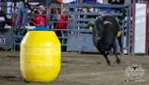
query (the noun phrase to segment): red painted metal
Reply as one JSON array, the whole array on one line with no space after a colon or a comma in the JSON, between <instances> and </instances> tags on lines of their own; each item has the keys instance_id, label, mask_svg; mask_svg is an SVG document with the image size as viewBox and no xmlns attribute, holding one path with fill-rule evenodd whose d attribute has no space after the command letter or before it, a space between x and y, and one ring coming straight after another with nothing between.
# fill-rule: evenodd
<instances>
[{"instance_id":1,"label":"red painted metal","mask_svg":"<svg viewBox=\"0 0 149 85\"><path fill-rule=\"evenodd\" d=\"M146 39L145 50L147 54L148 52L148 42L149 44L148 40L148 36L149 38L148 33L149 30L148 25L149 27L148 23L149 11L148 13L149 8L148 10L149 6L148 4L149 4L148 0L146 0Z\"/></svg>"},{"instance_id":2,"label":"red painted metal","mask_svg":"<svg viewBox=\"0 0 149 85\"><path fill-rule=\"evenodd\" d=\"M135 24L135 0L132 0L132 5L133 3L132 8L132 24ZM134 51L134 29L136 28L132 27L131 29L132 29L131 33L132 31L131 40L132 44L133 43L130 49L131 49L131 52Z\"/></svg>"}]
</instances>

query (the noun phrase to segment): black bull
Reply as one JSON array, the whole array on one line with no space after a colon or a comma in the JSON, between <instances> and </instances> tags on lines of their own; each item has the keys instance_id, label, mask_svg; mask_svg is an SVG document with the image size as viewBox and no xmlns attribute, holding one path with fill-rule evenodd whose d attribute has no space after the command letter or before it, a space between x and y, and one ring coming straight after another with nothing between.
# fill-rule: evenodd
<instances>
[{"instance_id":1,"label":"black bull","mask_svg":"<svg viewBox=\"0 0 149 85\"><path fill-rule=\"evenodd\" d=\"M118 39L120 46L121 51L122 53L122 49L121 36L117 37L118 32L120 31L120 28L118 23L116 19L115 18L115 17L108 15L104 15L106 16L101 16L97 18L95 22L91 22L89 23L89 27L92 27L93 28L93 32L92 36L93 38L93 42L95 46L98 50L105 58L107 62L108 65L111 65L111 63L108 58L108 55L112 48L113 48L113 52L116 57L116 62L119 63L120 63L120 59L119 59L117 51L116 38L118 38Z\"/></svg>"}]
</instances>

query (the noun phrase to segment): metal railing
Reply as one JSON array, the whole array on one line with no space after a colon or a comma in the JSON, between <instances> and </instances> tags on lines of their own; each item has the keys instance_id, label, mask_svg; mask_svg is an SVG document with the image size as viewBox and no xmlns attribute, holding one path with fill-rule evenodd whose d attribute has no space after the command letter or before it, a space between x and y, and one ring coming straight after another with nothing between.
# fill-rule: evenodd
<instances>
[{"instance_id":1,"label":"metal railing","mask_svg":"<svg viewBox=\"0 0 149 85\"><path fill-rule=\"evenodd\" d=\"M126 10L126 15L127 21L128 21L126 25L124 25L124 20L123 23L121 26L122 30L122 36L124 39L124 33L126 33L127 41L127 47L125 48L128 52L128 54L134 53L133 52L133 50L135 50L130 48L134 45L134 42L131 42L131 37L134 36L134 33L133 36L131 30L132 28L133 26L134 28L134 23L132 23L132 19L131 21L132 15L131 17L132 13L131 7L132 9L132 5L131 3L126 5L117 5L101 4L80 4L82 5L78 4L68 4L68 6L66 7L61 8L61 6L50 6L48 3L49 3L48 0L46 1L48 2L45 7L46 11L47 10L46 14L47 20L46 20L47 22L46 27L50 27L51 29L51 25L58 23L58 19L57 21L53 21L48 18L50 16L52 16L56 14L51 14L47 11L50 9L57 8L63 9L64 8L70 9L68 11L70 16L72 17L70 18L69 16L68 22L67 21L65 22L61 22L63 23L68 23L68 28L69 29L55 29L55 27L52 28L52 30L56 32L56 31L60 31L62 35L58 38L61 39L62 45L63 46L65 46L67 48L67 42L68 36L71 36L68 34L75 34L73 35L82 34L90 34L91 36L92 32L93 31L91 31L87 28L88 24L86 24L90 21L96 20L92 18L89 19L89 18L82 19L84 18L81 19L80 17L81 15L86 16L90 16L88 15L97 17L99 16L99 12L88 12L86 13L78 11L78 9L87 8L85 7L90 8L94 8L98 9L103 8L113 8L122 9ZM15 51L16 51L16 45L17 45L21 44L16 42L16 40L15 42L16 38L20 37L21 38L20 36L13 36L13 41L14 43L12 48L11 49ZM124 14L122 13L118 13L120 14L114 13L116 14L110 13L114 16L116 17L120 17ZM14 27L13 32L15 32L15 28ZM71 11L72 8L75 11ZM66 50L63 51L68 51L67 49ZM58 16L57 13L56 16ZM85 44L84 41L83 43ZM45 16L44 14L43 16ZM124 29L125 28L127 29Z\"/></svg>"}]
</instances>

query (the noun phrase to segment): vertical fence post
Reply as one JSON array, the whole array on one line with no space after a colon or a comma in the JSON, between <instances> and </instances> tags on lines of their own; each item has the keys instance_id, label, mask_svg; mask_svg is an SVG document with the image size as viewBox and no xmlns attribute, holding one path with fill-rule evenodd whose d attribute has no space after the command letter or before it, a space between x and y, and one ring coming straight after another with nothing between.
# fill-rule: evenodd
<instances>
[{"instance_id":1,"label":"vertical fence post","mask_svg":"<svg viewBox=\"0 0 149 85\"><path fill-rule=\"evenodd\" d=\"M148 47L149 49L148 43L149 45L149 33L148 35L149 31L148 33L149 29L149 4L148 0L146 0L146 47L145 48L146 54L149 54L149 50Z\"/></svg>"},{"instance_id":2,"label":"vertical fence post","mask_svg":"<svg viewBox=\"0 0 149 85\"><path fill-rule=\"evenodd\" d=\"M149 33L149 1L147 1L147 11L148 11L148 13L147 13L147 18L148 18L148 20L147 20L148 33ZM149 49L148 49L148 53L149 53ZM148 43L149 43L149 40L148 40ZM148 48L149 48L149 45L148 45ZM148 35L149 36L149 34ZM149 37L148 38L149 39Z\"/></svg>"},{"instance_id":3,"label":"vertical fence post","mask_svg":"<svg viewBox=\"0 0 149 85\"><path fill-rule=\"evenodd\" d=\"M130 54L130 50L131 42L130 37L131 39L131 10L132 4L130 4L128 10L128 32L127 30L128 33L127 38L127 42L128 52L127 50L129 56Z\"/></svg>"},{"instance_id":4,"label":"vertical fence post","mask_svg":"<svg viewBox=\"0 0 149 85\"><path fill-rule=\"evenodd\" d=\"M48 21L49 17L48 19L49 15L48 17L49 13L49 5L48 7L49 3L49 0L46 0L46 27L49 27L48 24L49 19Z\"/></svg>"},{"instance_id":5,"label":"vertical fence post","mask_svg":"<svg viewBox=\"0 0 149 85\"><path fill-rule=\"evenodd\" d=\"M126 44L126 49L128 54L129 52L129 38L128 40L129 36L130 33L129 32L130 27L129 26L130 23L129 22L130 19L129 14L130 10L129 12L130 8L130 4L126 10L127 12L127 22L128 20L127 24L126 28L127 26L126 31L126 42L125 40Z\"/></svg>"},{"instance_id":6,"label":"vertical fence post","mask_svg":"<svg viewBox=\"0 0 149 85\"><path fill-rule=\"evenodd\" d=\"M15 28L16 30L15 25L14 23L13 25L13 20L12 22L12 30L14 34L12 37L13 37L13 46L12 47L14 52L15 52L15 48L16 42L15 43L16 37L16 33L14 32L16 32ZM15 3L14 1L13 10L14 10L12 14L12 20L14 19L14 14L16 6L15 8Z\"/></svg>"},{"instance_id":7,"label":"vertical fence post","mask_svg":"<svg viewBox=\"0 0 149 85\"><path fill-rule=\"evenodd\" d=\"M67 24L68 22L68 27L66 31L66 53L67 51L68 43L67 45L68 38L70 31L69 33L70 21L69 23L70 18L72 18L71 14L70 13L70 6L68 4L68 20Z\"/></svg>"},{"instance_id":8,"label":"vertical fence post","mask_svg":"<svg viewBox=\"0 0 149 85\"><path fill-rule=\"evenodd\" d=\"M124 17L123 21L122 19L122 26L120 26L120 30L122 34L121 43L122 41L122 48L123 46L122 51L124 48L124 41L125 43L124 38L124 34L125 32L124 27L125 23L124 25L125 19L127 17ZM127 12L126 13L128 12L127 9L123 8L126 10L123 10ZM121 52L121 47L120 50Z\"/></svg>"},{"instance_id":9,"label":"vertical fence post","mask_svg":"<svg viewBox=\"0 0 149 85\"><path fill-rule=\"evenodd\" d=\"M148 20L147 21L148 33L149 33L149 1L147 0L147 13L148 11L147 16ZM148 44L148 47L146 47L149 48L149 46ZM149 49L148 49L148 53L149 51ZM149 34L147 35L149 36ZM149 37L147 38L149 39ZM149 40L148 41L149 44Z\"/></svg>"},{"instance_id":10,"label":"vertical fence post","mask_svg":"<svg viewBox=\"0 0 149 85\"><path fill-rule=\"evenodd\" d=\"M14 17L13 19L14 11L13 13L14 9L14 4L12 0L12 7L11 5L12 15L12 21L10 22L13 22L13 21ZM13 39L12 43L13 42L12 46L11 51L14 51L14 46L15 42L14 41L14 36L16 35L12 35L12 41ZM12 23L12 33L14 33L14 24Z\"/></svg>"},{"instance_id":11,"label":"vertical fence post","mask_svg":"<svg viewBox=\"0 0 149 85\"><path fill-rule=\"evenodd\" d=\"M135 15L136 9L135 11L136 7L136 0L133 0L132 3L133 4L132 7L132 26L131 24L132 32L132 46L131 51L133 56L135 53Z\"/></svg>"}]
</instances>

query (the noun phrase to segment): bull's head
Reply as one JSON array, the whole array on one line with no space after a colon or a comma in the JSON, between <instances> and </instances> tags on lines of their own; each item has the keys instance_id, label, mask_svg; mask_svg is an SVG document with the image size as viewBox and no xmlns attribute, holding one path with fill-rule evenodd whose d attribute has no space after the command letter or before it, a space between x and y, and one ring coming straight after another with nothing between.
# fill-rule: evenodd
<instances>
[{"instance_id":1,"label":"bull's head","mask_svg":"<svg viewBox=\"0 0 149 85\"><path fill-rule=\"evenodd\" d=\"M104 30L105 32L104 28L104 24L101 23L102 19L101 21L101 18L97 18L97 20L96 21L92 21L88 23L88 25L89 29L93 31L93 36L95 39L94 38L95 42L101 40L104 36ZM106 22L106 24L107 24L107 23Z\"/></svg>"},{"instance_id":2,"label":"bull's head","mask_svg":"<svg viewBox=\"0 0 149 85\"><path fill-rule=\"evenodd\" d=\"M102 39L100 38L102 37L99 30L96 28L95 23L96 22L92 21L88 23L88 26L91 31L93 31L94 41L96 42ZM93 30L94 28L94 32ZM96 30L96 31L95 32L95 30Z\"/></svg>"}]
</instances>

